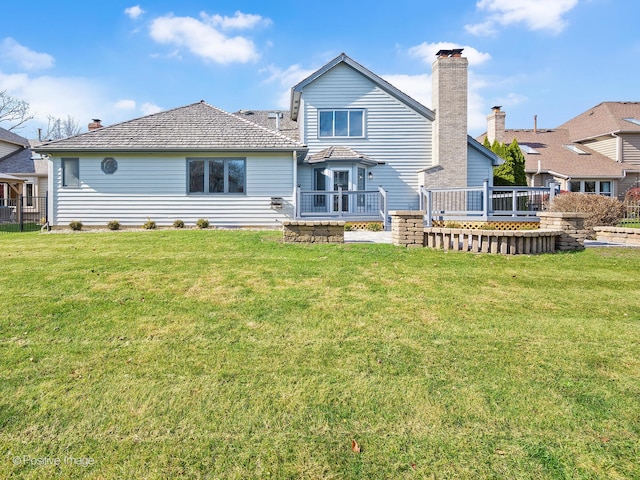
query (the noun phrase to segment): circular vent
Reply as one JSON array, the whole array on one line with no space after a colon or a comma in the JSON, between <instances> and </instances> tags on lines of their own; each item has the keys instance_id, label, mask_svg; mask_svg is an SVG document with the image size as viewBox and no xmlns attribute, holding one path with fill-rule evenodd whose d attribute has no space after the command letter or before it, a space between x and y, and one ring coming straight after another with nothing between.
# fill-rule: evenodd
<instances>
[{"instance_id":1,"label":"circular vent","mask_svg":"<svg viewBox=\"0 0 640 480\"><path fill-rule=\"evenodd\" d=\"M106 174L112 174L116 171L118 167L118 163L115 159L111 157L107 157L102 161L101 166L102 171Z\"/></svg>"}]
</instances>

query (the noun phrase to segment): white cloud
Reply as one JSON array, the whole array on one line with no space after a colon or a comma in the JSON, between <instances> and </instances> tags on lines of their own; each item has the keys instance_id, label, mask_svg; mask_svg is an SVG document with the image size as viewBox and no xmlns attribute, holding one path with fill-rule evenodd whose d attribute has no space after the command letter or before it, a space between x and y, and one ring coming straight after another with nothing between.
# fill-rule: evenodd
<instances>
[{"instance_id":1,"label":"white cloud","mask_svg":"<svg viewBox=\"0 0 640 480\"><path fill-rule=\"evenodd\" d=\"M431 99L432 85L431 74L423 74L413 75L397 74L381 75L381 77L403 92L422 104L429 107L431 104Z\"/></svg>"},{"instance_id":2,"label":"white cloud","mask_svg":"<svg viewBox=\"0 0 640 480\"><path fill-rule=\"evenodd\" d=\"M139 105L135 100L129 99L114 100L110 95L107 85L101 84L98 80L82 77L59 77L47 76L31 77L26 74L6 74L0 71L0 90L6 90L11 96L27 101L30 105L30 109L35 118L21 131L21 135L34 138L37 136L37 127L46 127L48 115L58 118L73 117L85 131L88 124L93 117L102 119L104 126L132 119L137 116L146 115L159 112L162 108L150 102Z\"/></svg>"},{"instance_id":3,"label":"white cloud","mask_svg":"<svg viewBox=\"0 0 640 480\"><path fill-rule=\"evenodd\" d=\"M137 5L124 9L124 13L132 19L136 19L146 12L138 5Z\"/></svg>"},{"instance_id":4,"label":"white cloud","mask_svg":"<svg viewBox=\"0 0 640 480\"><path fill-rule=\"evenodd\" d=\"M419 58L428 65L431 65L435 59L436 53L440 50L446 50L464 48L463 56L467 58L470 66L479 65L491 59L491 54L481 52L474 48L469 46L464 46L451 42L441 42L431 43L425 42L410 48L409 47L408 53L412 56Z\"/></svg>"},{"instance_id":5,"label":"white cloud","mask_svg":"<svg viewBox=\"0 0 640 480\"><path fill-rule=\"evenodd\" d=\"M140 110L144 116L149 115L165 110L163 108L157 105L148 102L141 104Z\"/></svg>"},{"instance_id":6,"label":"white cloud","mask_svg":"<svg viewBox=\"0 0 640 480\"><path fill-rule=\"evenodd\" d=\"M135 100L127 99L123 99L119 100L115 103L114 108L118 110L132 110L136 108L136 102Z\"/></svg>"},{"instance_id":7,"label":"white cloud","mask_svg":"<svg viewBox=\"0 0 640 480\"><path fill-rule=\"evenodd\" d=\"M476 4L477 9L488 13L488 17L484 21L477 24L466 25L465 29L470 33L476 35L490 35L496 33L496 25L505 26L522 23L530 30L547 30L553 33L559 33L566 28L567 22L562 16L577 6L579 0L479 0Z\"/></svg>"},{"instance_id":8,"label":"white cloud","mask_svg":"<svg viewBox=\"0 0 640 480\"><path fill-rule=\"evenodd\" d=\"M45 53L36 52L16 42L13 38L7 37L0 44L0 56L9 60L17 64L25 70L37 70L50 68L54 66L55 62L54 57Z\"/></svg>"},{"instance_id":9,"label":"white cloud","mask_svg":"<svg viewBox=\"0 0 640 480\"><path fill-rule=\"evenodd\" d=\"M193 54L205 60L221 64L238 63L244 63L255 61L259 56L253 42L246 37L238 36L226 36L221 30L233 28L252 28L261 23L271 22L259 16L244 14L237 12L234 17L222 17L218 15L210 16L203 12L200 20L192 17L177 17L170 15L159 17L153 20L150 27L150 35L153 40L162 44L185 48Z\"/></svg>"},{"instance_id":10,"label":"white cloud","mask_svg":"<svg viewBox=\"0 0 640 480\"><path fill-rule=\"evenodd\" d=\"M35 118L33 124L46 124L48 115L60 118L73 117L83 126L92 118L107 118L103 115L108 109L104 91L97 85L85 78L73 77L54 77L50 76L30 77L25 74L4 74L0 72L0 90L7 90L11 96L27 101Z\"/></svg>"},{"instance_id":11,"label":"white cloud","mask_svg":"<svg viewBox=\"0 0 640 480\"><path fill-rule=\"evenodd\" d=\"M270 73L268 77L263 83L276 83L282 89L276 100L276 107L283 109L290 109L290 100L291 88L301 81L303 80L316 71L318 69L303 69L299 64L295 64L288 67L284 70L274 66L269 66L261 71Z\"/></svg>"},{"instance_id":12,"label":"white cloud","mask_svg":"<svg viewBox=\"0 0 640 480\"><path fill-rule=\"evenodd\" d=\"M254 28L260 25L269 25L272 23L270 19L262 17L263 16L252 14L245 14L239 11L236 11L233 17L229 17L218 15L209 15L202 11L200 15L203 20L213 26L218 26L224 30L237 29L249 29Z\"/></svg>"}]
</instances>

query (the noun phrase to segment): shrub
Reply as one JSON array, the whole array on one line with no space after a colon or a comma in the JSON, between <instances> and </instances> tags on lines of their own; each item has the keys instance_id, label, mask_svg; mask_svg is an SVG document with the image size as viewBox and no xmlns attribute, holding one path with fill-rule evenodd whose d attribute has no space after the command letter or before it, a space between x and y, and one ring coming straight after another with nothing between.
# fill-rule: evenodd
<instances>
[{"instance_id":1,"label":"shrub","mask_svg":"<svg viewBox=\"0 0 640 480\"><path fill-rule=\"evenodd\" d=\"M116 220L110 220L107 225L110 230L119 230L120 228L120 223Z\"/></svg>"},{"instance_id":2,"label":"shrub","mask_svg":"<svg viewBox=\"0 0 640 480\"><path fill-rule=\"evenodd\" d=\"M79 231L82 229L83 225L80 221L76 221L74 220L69 223L69 227L74 231Z\"/></svg>"},{"instance_id":3,"label":"shrub","mask_svg":"<svg viewBox=\"0 0 640 480\"><path fill-rule=\"evenodd\" d=\"M146 229L156 229L157 227L156 223L150 219L148 219L148 221L143 224L143 228Z\"/></svg>"},{"instance_id":4,"label":"shrub","mask_svg":"<svg viewBox=\"0 0 640 480\"><path fill-rule=\"evenodd\" d=\"M462 228L462 225L460 223L452 221L448 221L446 222L445 223L445 228L450 228L457 229Z\"/></svg>"},{"instance_id":5,"label":"shrub","mask_svg":"<svg viewBox=\"0 0 640 480\"><path fill-rule=\"evenodd\" d=\"M625 202L640 202L640 187L633 187L626 191L625 198L624 197Z\"/></svg>"},{"instance_id":6,"label":"shrub","mask_svg":"<svg viewBox=\"0 0 640 480\"><path fill-rule=\"evenodd\" d=\"M373 232L377 232L382 230L382 227L380 223L368 223L366 229Z\"/></svg>"},{"instance_id":7,"label":"shrub","mask_svg":"<svg viewBox=\"0 0 640 480\"><path fill-rule=\"evenodd\" d=\"M352 231L354 228L353 224L348 222L346 224L345 222L344 229L346 231Z\"/></svg>"},{"instance_id":8,"label":"shrub","mask_svg":"<svg viewBox=\"0 0 640 480\"><path fill-rule=\"evenodd\" d=\"M181 219L176 219L173 223L173 227L176 228L184 228L185 224Z\"/></svg>"},{"instance_id":9,"label":"shrub","mask_svg":"<svg viewBox=\"0 0 640 480\"><path fill-rule=\"evenodd\" d=\"M549 207L549 211L564 212L576 212L589 214L584 223L585 229L590 230L591 237L596 233L592 230L594 226L615 226L624 215L625 211L623 203L615 198L595 194L573 193L566 193L555 196Z\"/></svg>"},{"instance_id":10,"label":"shrub","mask_svg":"<svg viewBox=\"0 0 640 480\"><path fill-rule=\"evenodd\" d=\"M206 219L201 218L197 220L196 225L199 229L205 229L209 228L209 221Z\"/></svg>"}]
</instances>

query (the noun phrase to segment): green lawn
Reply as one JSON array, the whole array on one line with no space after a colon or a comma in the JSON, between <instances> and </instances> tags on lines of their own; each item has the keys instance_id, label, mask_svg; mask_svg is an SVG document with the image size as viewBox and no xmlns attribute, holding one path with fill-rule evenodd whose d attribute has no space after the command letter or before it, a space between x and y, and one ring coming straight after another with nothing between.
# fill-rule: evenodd
<instances>
[{"instance_id":1,"label":"green lawn","mask_svg":"<svg viewBox=\"0 0 640 480\"><path fill-rule=\"evenodd\" d=\"M386 245L298 245L281 243L279 232L159 231L97 233L0 235L0 362L0 478L322 478L535 479L552 478L619 479L640 478L640 249L590 249L579 253L514 257L412 250ZM362 451L351 451L354 439Z\"/></svg>"}]
</instances>

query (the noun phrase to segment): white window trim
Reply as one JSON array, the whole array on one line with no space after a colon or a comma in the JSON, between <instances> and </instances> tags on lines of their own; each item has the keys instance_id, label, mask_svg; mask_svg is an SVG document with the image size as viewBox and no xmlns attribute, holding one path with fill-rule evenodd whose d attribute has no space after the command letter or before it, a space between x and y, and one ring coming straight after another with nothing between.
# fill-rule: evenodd
<instances>
[{"instance_id":1,"label":"white window trim","mask_svg":"<svg viewBox=\"0 0 640 480\"><path fill-rule=\"evenodd\" d=\"M366 109L362 108L325 108L317 110L317 135L318 139L333 139L337 138L350 139L360 139L366 137L366 130L367 120ZM362 135L340 135L342 136L335 135L335 112L351 112L353 111L362 112ZM332 123L333 135L321 135L321 122L320 118L321 114L327 112L333 112L333 121ZM347 133L350 129L350 115L347 115L348 122Z\"/></svg>"}]
</instances>

